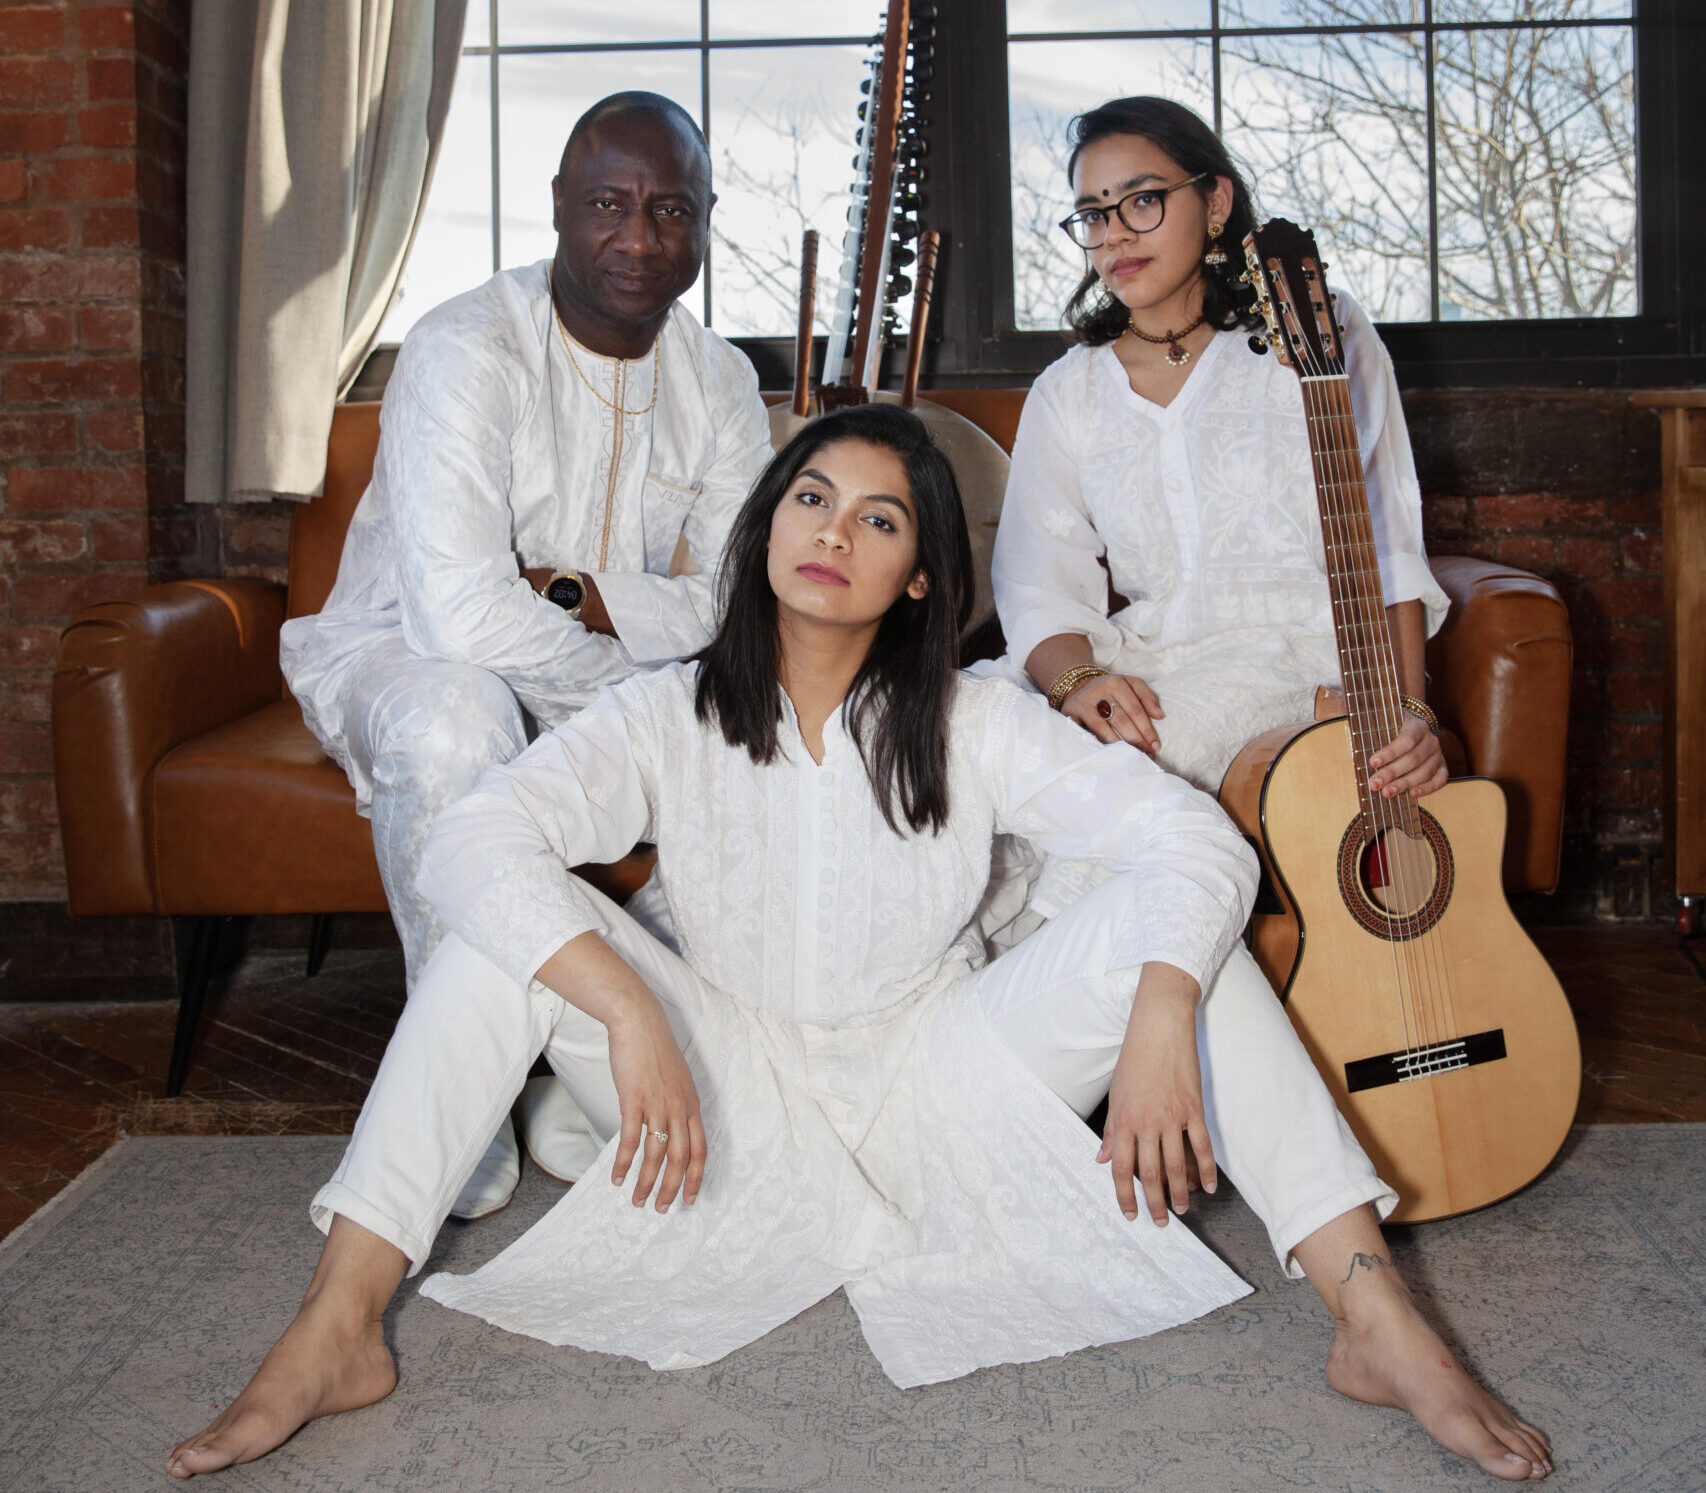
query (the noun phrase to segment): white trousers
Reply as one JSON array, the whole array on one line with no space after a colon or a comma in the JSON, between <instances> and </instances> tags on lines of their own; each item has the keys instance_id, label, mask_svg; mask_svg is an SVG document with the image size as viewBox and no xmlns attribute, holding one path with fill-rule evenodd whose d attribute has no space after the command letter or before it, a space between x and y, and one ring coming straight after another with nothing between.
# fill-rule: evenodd
<instances>
[{"instance_id":1,"label":"white trousers","mask_svg":"<svg viewBox=\"0 0 1706 1493\"><path fill-rule=\"evenodd\" d=\"M621 1128L605 1026L534 982L523 988L451 934L429 962L397 1026L341 1164L311 1206L322 1230L340 1213L401 1249L418 1271L448 1210L517 1096L541 1051L580 1105L600 1145ZM1236 948L1198 1010L1198 1034L1208 1126L1217 1161L1262 1221L1286 1270L1299 1275L1290 1251L1322 1225L1366 1202L1389 1214L1397 1202L1345 1125L1271 989L1242 946ZM970 979L994 1027L1018 1057L1082 1117L1106 1096L1127 1023L1138 971L1107 971L1114 913L1133 894L1128 875L1113 878ZM613 903L600 901L612 944L656 994L677 1030L700 1002L728 1000Z\"/></svg>"},{"instance_id":2,"label":"white trousers","mask_svg":"<svg viewBox=\"0 0 1706 1493\"><path fill-rule=\"evenodd\" d=\"M477 666L421 659L412 654L399 633L372 645L357 663L341 704L346 736L333 746L361 801L369 805L376 856L391 912L405 952L407 984L412 994L445 929L416 887L426 837L441 810L470 792L487 767L510 760L526 746L529 736L525 716L511 688L496 674Z\"/></svg>"}]
</instances>

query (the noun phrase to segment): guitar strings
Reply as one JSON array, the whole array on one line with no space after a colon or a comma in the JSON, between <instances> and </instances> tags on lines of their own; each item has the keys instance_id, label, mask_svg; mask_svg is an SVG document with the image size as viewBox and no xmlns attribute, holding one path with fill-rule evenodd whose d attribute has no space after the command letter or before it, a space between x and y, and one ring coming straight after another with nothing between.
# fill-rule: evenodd
<instances>
[{"instance_id":1,"label":"guitar strings","mask_svg":"<svg viewBox=\"0 0 1706 1493\"><path fill-rule=\"evenodd\" d=\"M1429 1037L1438 1041L1456 1033L1450 993L1449 965L1430 930L1414 932L1414 920L1424 911L1423 886L1412 887L1407 853L1387 860L1401 906L1407 910L1408 923L1401 919L1400 929L1413 965L1419 962L1418 991L1431 1028ZM1378 636L1384 631L1385 647L1374 646L1359 664L1366 671L1371 661L1384 717L1383 732L1395 737L1403 722L1400 693L1382 595L1380 611L1373 611L1374 597L1365 597L1369 612L1364 624ZM1354 501L1363 485L1359 479L1357 488L1347 488L1349 520L1356 531L1363 562L1358 571L1367 571L1372 562L1371 580L1378 576L1371 520L1365 501ZM1407 841L1422 839L1422 814L1415 801L1404 797L1380 802L1391 807L1405 840L1393 841L1400 852L1407 852ZM1334 382L1334 393L1341 407L1336 411L1336 422L1352 441L1357 441L1353 411L1349 409L1348 382ZM1361 478L1360 447L1340 443L1339 449L1355 455L1356 477Z\"/></svg>"},{"instance_id":2,"label":"guitar strings","mask_svg":"<svg viewBox=\"0 0 1706 1493\"><path fill-rule=\"evenodd\" d=\"M1385 862L1388 895L1403 898L1402 869L1393 856L1392 819L1388 804L1368 785L1368 758L1375 744L1368 740L1365 658L1367 654L1366 577L1361 575L1363 557L1354 540L1339 492L1345 476L1338 432L1320 409L1324 384L1305 383L1306 414L1320 464L1320 488L1326 539L1335 546L1336 563L1328 568L1340 591L1335 625L1338 630L1360 805L1371 839L1370 850ZM1404 1020L1406 1048L1412 1049L1427 1045L1430 1025L1413 950L1399 937L1402 923L1387 902L1377 902L1392 950L1395 988ZM1326 379L1329 372L1316 364L1313 351L1304 343L1311 379ZM1358 853L1356 875L1361 881L1363 854Z\"/></svg>"},{"instance_id":3,"label":"guitar strings","mask_svg":"<svg viewBox=\"0 0 1706 1493\"><path fill-rule=\"evenodd\" d=\"M1385 815L1366 783L1368 746L1362 739L1365 719L1362 711L1356 661L1361 650L1354 632L1364 624L1358 607L1351 606L1351 596L1356 594L1355 550L1347 541L1345 517L1334 497L1337 442L1326 440L1319 405L1319 385L1310 381L1328 377L1299 328L1294 327L1293 345L1305 378L1301 389L1321 505L1325 543L1333 544L1340 562L1327 567L1330 588L1335 594L1334 623L1338 638L1361 813L1376 846L1382 846ZM1426 1039L1424 1013L1414 996L1407 998L1405 974L1409 972L1412 991L1416 985L1411 949L1401 950L1390 907L1379 903L1392 953L1394 982L1404 1023L1406 1048L1415 1048ZM1275 299L1283 307L1296 307L1283 284L1275 286ZM1356 873L1361 880L1362 855L1358 853ZM1347 558L1353 563L1349 572L1344 562ZM1282 281L1284 269L1275 269ZM1412 1006L1416 1023L1412 1029Z\"/></svg>"},{"instance_id":4,"label":"guitar strings","mask_svg":"<svg viewBox=\"0 0 1706 1493\"><path fill-rule=\"evenodd\" d=\"M1372 684L1383 733L1396 737L1403 720L1394 657L1383 609L1375 616L1368 584L1378 578L1371 519L1364 503L1353 502L1363 484L1361 455L1345 372L1322 364L1305 338L1294 338L1311 377L1322 382L1305 385L1306 413L1314 450L1325 454L1320 464L1326 524L1340 551L1339 574L1347 579L1355 607L1341 606L1340 615L1349 621L1341 638L1345 660L1355 677L1346 679L1347 696L1362 697ZM1422 1047L1456 1032L1455 1003L1451 987L1449 954L1435 928L1415 932L1415 923L1425 910L1411 893L1407 841L1424 838L1420 807L1408 798L1388 799L1368 788L1367 754L1355 698L1348 702L1366 818L1381 850L1387 881L1400 906L1396 929L1390 906L1381 907L1395 951L1395 979L1408 1042L1416 1045L1411 1035L1412 1010ZM1396 943L1403 942L1405 971L1398 970ZM1406 999L1404 972L1410 974L1410 993ZM1386 647L1379 647L1379 632L1386 631Z\"/></svg>"},{"instance_id":5,"label":"guitar strings","mask_svg":"<svg viewBox=\"0 0 1706 1493\"><path fill-rule=\"evenodd\" d=\"M1333 474L1328 497L1354 561L1349 570L1356 587L1357 624L1348 662L1354 676L1353 689L1360 698L1372 692L1379 719L1375 733L1379 742L1363 741L1363 775L1367 776L1366 753L1397 735L1403 721L1395 679L1390 670L1391 648L1369 525L1357 499L1362 458L1354 420L1333 404L1344 401L1347 387L1342 374L1323 369L1324 383L1315 387L1316 399L1327 401L1326 421L1335 435L1330 444ZM1370 788L1368 794L1372 825L1380 836L1389 897L1397 902L1396 929L1388 917L1389 930L1403 947L1403 960L1410 979L1409 1002L1414 1006L1423 1048L1444 1036L1444 1014L1428 948L1412 937L1419 888L1412 888L1408 853L1412 830L1421 827L1413 802L1403 798L1390 799Z\"/></svg>"},{"instance_id":6,"label":"guitar strings","mask_svg":"<svg viewBox=\"0 0 1706 1493\"><path fill-rule=\"evenodd\" d=\"M1409 800L1389 800L1369 787L1364 705L1372 683L1381 734L1395 736L1403 720L1390 667L1390 636L1384 650L1377 647L1369 586L1379 573L1370 569L1372 531L1365 516L1343 501L1357 492L1350 462L1360 475L1361 457L1353 419L1332 407L1332 394L1340 394L1348 406L1347 382L1342 371L1323 365L1306 339L1296 336L1300 359L1312 382L1305 382L1305 414L1317 458L1327 535L1339 550L1338 563L1328 571L1343 582L1337 619L1360 794L1378 865L1384 868L1389 899L1395 896L1401 910L1395 919L1389 903L1378 904L1393 948L1395 984L1409 1047L1427 1046L1444 1018L1427 948L1410 935L1416 913L1406 855L1409 828L1421 826L1414 806Z\"/></svg>"}]
</instances>

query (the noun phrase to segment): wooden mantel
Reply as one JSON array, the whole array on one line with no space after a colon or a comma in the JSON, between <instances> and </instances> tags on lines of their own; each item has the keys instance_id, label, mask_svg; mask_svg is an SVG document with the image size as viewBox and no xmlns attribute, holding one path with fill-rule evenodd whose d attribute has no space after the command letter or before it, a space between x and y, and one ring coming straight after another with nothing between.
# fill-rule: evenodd
<instances>
[{"instance_id":1,"label":"wooden mantel","mask_svg":"<svg viewBox=\"0 0 1706 1493\"><path fill-rule=\"evenodd\" d=\"M1665 835L1667 858L1673 868L1675 892L1684 901L1682 919L1696 923L1704 915L1699 902L1706 897L1706 388L1702 389L1637 391L1633 403L1658 410L1662 423L1662 521L1665 682Z\"/></svg>"}]
</instances>

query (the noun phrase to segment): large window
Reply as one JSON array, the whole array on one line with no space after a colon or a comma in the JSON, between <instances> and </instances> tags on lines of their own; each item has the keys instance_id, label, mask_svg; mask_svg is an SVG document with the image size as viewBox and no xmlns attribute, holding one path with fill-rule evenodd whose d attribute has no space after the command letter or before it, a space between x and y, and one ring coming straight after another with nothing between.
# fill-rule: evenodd
<instances>
[{"instance_id":1,"label":"large window","mask_svg":"<svg viewBox=\"0 0 1706 1493\"><path fill-rule=\"evenodd\" d=\"M799 247L807 226L822 234L824 268L834 274L849 204L856 112L872 36L882 28L883 0L845 0L834 6L776 6L761 0L646 0L625 6L581 0L469 0L464 45L437 170L401 292L380 333L383 342L396 342L424 311L503 268L548 257L554 250L549 186L572 123L597 99L622 88L643 88L673 99L699 121L711 145L717 197L708 267L688 300L707 323L734 338L791 334L796 321ZM826 331L831 297L819 296L819 328Z\"/></svg>"},{"instance_id":2,"label":"large window","mask_svg":"<svg viewBox=\"0 0 1706 1493\"><path fill-rule=\"evenodd\" d=\"M1053 329L1085 263L1055 226L1065 203L1065 125L1087 103L1084 78L1107 79L1109 92L1161 94L1187 103L1215 124L1257 191L1261 216L1286 215L1314 229L1332 259L1335 278L1380 322L1630 316L1638 311L1634 46L1631 0L1158 0L1126 6L1077 0L1008 0L1015 326Z\"/></svg>"},{"instance_id":3,"label":"large window","mask_svg":"<svg viewBox=\"0 0 1706 1493\"><path fill-rule=\"evenodd\" d=\"M1068 206L1064 131L1070 116L1114 94L1156 92L1179 98L1212 120L1249 173L1262 209L1315 229L1337 280L1381 323L1404 383L1647 384L1696 380L1706 337L1706 221L1696 208L1702 160L1704 0L938 0L928 176L920 220L945 235L925 374L943 385L1021 383L1061 353L1059 315L1083 264L1055 225ZM784 7L753 0L647 0L624 7L579 0L470 0L468 31L441 162L400 301L382 334L391 342L424 310L492 272L550 254L549 185L567 128L590 101L620 87L647 87L681 101L707 129L720 194L708 268L693 308L750 353L767 388L789 378L801 230L821 231L819 330L824 331L848 207L856 104L882 0Z\"/></svg>"}]
</instances>

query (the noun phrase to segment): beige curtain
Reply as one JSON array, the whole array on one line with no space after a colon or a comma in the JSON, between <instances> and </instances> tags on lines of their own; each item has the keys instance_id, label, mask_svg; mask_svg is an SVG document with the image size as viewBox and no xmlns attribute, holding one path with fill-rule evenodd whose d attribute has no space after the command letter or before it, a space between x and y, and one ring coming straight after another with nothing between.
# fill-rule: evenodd
<instances>
[{"instance_id":1,"label":"beige curtain","mask_svg":"<svg viewBox=\"0 0 1706 1493\"><path fill-rule=\"evenodd\" d=\"M427 192L450 98L467 0L199 0L192 6L187 201L186 488L191 502L312 498L321 491L332 408L368 355L396 290Z\"/></svg>"}]
</instances>

